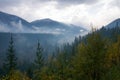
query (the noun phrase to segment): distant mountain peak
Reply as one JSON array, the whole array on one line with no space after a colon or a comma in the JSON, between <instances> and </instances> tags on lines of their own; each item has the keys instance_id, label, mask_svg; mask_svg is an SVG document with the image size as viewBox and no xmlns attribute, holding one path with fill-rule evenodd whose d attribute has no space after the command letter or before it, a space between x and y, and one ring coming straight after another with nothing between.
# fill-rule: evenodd
<instances>
[{"instance_id":1,"label":"distant mountain peak","mask_svg":"<svg viewBox=\"0 0 120 80\"><path fill-rule=\"evenodd\" d=\"M72 25L61 22L54 20L53 20L49 18L42 19L38 20L36 20L32 22L31 23L17 16L6 13L0 11L0 32L11 32L20 33L18 32L23 33L42 33L57 34L68 35L72 36L72 35L74 36L80 34L82 34L81 31L87 32L86 29L82 28L83 27L77 26L72 24Z\"/></svg>"},{"instance_id":2,"label":"distant mountain peak","mask_svg":"<svg viewBox=\"0 0 120 80\"><path fill-rule=\"evenodd\" d=\"M115 20L113 21L120 22L120 18L118 18Z\"/></svg>"},{"instance_id":3,"label":"distant mountain peak","mask_svg":"<svg viewBox=\"0 0 120 80\"><path fill-rule=\"evenodd\" d=\"M11 31L9 32L26 32L26 30L29 31L33 29L30 23L24 19L21 18L21 17L11 14L0 11L0 31L6 32ZM22 30L23 31L21 31L21 30Z\"/></svg>"},{"instance_id":4,"label":"distant mountain peak","mask_svg":"<svg viewBox=\"0 0 120 80\"><path fill-rule=\"evenodd\" d=\"M16 16L5 12L0 11L0 15L5 15L12 16Z\"/></svg>"},{"instance_id":5,"label":"distant mountain peak","mask_svg":"<svg viewBox=\"0 0 120 80\"><path fill-rule=\"evenodd\" d=\"M47 18L43 19L37 20L31 22L32 25L39 27L56 27L60 25L63 25L63 23L57 21Z\"/></svg>"},{"instance_id":6,"label":"distant mountain peak","mask_svg":"<svg viewBox=\"0 0 120 80\"><path fill-rule=\"evenodd\" d=\"M116 19L107 25L106 24L106 28L112 29L110 28L120 27L120 18L118 18Z\"/></svg>"},{"instance_id":7,"label":"distant mountain peak","mask_svg":"<svg viewBox=\"0 0 120 80\"><path fill-rule=\"evenodd\" d=\"M0 14L5 13L5 12L0 11Z\"/></svg>"},{"instance_id":8,"label":"distant mountain peak","mask_svg":"<svg viewBox=\"0 0 120 80\"><path fill-rule=\"evenodd\" d=\"M0 11L0 14L4 12Z\"/></svg>"},{"instance_id":9,"label":"distant mountain peak","mask_svg":"<svg viewBox=\"0 0 120 80\"><path fill-rule=\"evenodd\" d=\"M45 19L36 20L31 22L32 23L37 23L44 22L47 23L56 22L58 22L49 18L45 18Z\"/></svg>"},{"instance_id":10,"label":"distant mountain peak","mask_svg":"<svg viewBox=\"0 0 120 80\"><path fill-rule=\"evenodd\" d=\"M46 19L42 19L40 20L49 21L55 21L49 18L44 18Z\"/></svg>"}]
</instances>

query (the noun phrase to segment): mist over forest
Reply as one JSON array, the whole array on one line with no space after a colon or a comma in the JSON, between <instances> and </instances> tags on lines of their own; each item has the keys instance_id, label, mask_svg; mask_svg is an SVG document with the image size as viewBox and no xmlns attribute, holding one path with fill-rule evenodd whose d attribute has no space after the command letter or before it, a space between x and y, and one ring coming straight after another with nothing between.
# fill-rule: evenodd
<instances>
[{"instance_id":1,"label":"mist over forest","mask_svg":"<svg viewBox=\"0 0 120 80\"><path fill-rule=\"evenodd\" d=\"M0 3L0 80L120 80L120 7L119 5L120 1L116 0L85 0L28 0L30 1L25 0L21 0L17 1L13 0L1 0Z\"/></svg>"}]
</instances>

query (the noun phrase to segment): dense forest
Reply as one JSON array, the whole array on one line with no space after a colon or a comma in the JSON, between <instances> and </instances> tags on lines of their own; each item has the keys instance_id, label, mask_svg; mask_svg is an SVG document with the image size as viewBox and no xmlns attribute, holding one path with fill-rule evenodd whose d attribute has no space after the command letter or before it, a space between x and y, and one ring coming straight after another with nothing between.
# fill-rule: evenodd
<instances>
[{"instance_id":1,"label":"dense forest","mask_svg":"<svg viewBox=\"0 0 120 80\"><path fill-rule=\"evenodd\" d=\"M67 43L60 47L56 47L56 49L52 55L45 58L43 52L44 50L39 41L35 43L38 43L38 45L36 45L36 57L33 63L29 64L28 63L28 67L24 69L21 69L19 64L17 61L18 59L16 55L17 51L15 49L15 44L14 46L15 39L14 41L14 36L11 35L11 38L9 43L8 48L6 52L6 58L4 61L3 66L0 70L0 80L120 80L120 28L118 27L113 28L111 29L107 29L103 27L99 30L93 30L85 36L81 37L76 37L73 43Z\"/></svg>"}]
</instances>

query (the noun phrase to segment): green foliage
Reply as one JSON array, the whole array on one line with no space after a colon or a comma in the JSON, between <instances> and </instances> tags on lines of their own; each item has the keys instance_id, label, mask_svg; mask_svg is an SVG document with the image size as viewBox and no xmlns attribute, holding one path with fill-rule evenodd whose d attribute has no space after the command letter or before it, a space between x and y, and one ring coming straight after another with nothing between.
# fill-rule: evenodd
<instances>
[{"instance_id":1,"label":"green foliage","mask_svg":"<svg viewBox=\"0 0 120 80\"><path fill-rule=\"evenodd\" d=\"M49 56L47 57L49 58L44 60L43 55L43 50L39 42L38 42L36 54L36 58L34 64L36 66L32 67L29 66L25 73L21 73L20 71L16 70L15 70L17 62L16 61L15 51L14 48L13 44L13 40L12 36L11 39L9 47L7 54L6 66L8 71L5 76L3 76L0 80L42 80L120 80L120 37L113 39L113 41L112 41L109 39L106 40L105 38L100 35L102 34L97 33L97 31L93 32L84 38L80 37L75 39L75 43L74 41L71 45L69 44L65 44L62 48L58 48L55 53L51 56ZM114 37L119 35L116 34Z\"/></svg>"},{"instance_id":2,"label":"green foliage","mask_svg":"<svg viewBox=\"0 0 120 80\"><path fill-rule=\"evenodd\" d=\"M107 72L105 76L103 76L104 80L108 79L111 80L119 80L120 78L120 35L117 40L118 41L110 45L107 51L106 58L106 68Z\"/></svg>"},{"instance_id":3,"label":"green foliage","mask_svg":"<svg viewBox=\"0 0 120 80\"><path fill-rule=\"evenodd\" d=\"M17 58L15 53L14 44L13 38L11 34L11 39L9 43L9 47L7 51L6 58L4 65L5 70L8 72L10 72L12 70L16 69L17 63Z\"/></svg>"},{"instance_id":4,"label":"green foliage","mask_svg":"<svg viewBox=\"0 0 120 80\"><path fill-rule=\"evenodd\" d=\"M41 71L44 63L43 60L43 54L42 56L43 50L39 42L38 43L36 54L35 65L35 67L33 77L33 79L38 80L42 80L41 77L42 79Z\"/></svg>"},{"instance_id":5,"label":"green foliage","mask_svg":"<svg viewBox=\"0 0 120 80\"><path fill-rule=\"evenodd\" d=\"M109 68L104 76L102 76L102 80L120 80L120 66L113 66Z\"/></svg>"},{"instance_id":6,"label":"green foliage","mask_svg":"<svg viewBox=\"0 0 120 80\"><path fill-rule=\"evenodd\" d=\"M30 78L25 75L27 74L24 74L19 71L11 71L10 74L7 75L2 77L0 80L32 80ZM11 74L12 72L12 76Z\"/></svg>"},{"instance_id":7,"label":"green foliage","mask_svg":"<svg viewBox=\"0 0 120 80\"><path fill-rule=\"evenodd\" d=\"M44 58L43 60L43 54L42 56L43 50L39 42L38 43L36 54L35 65L37 68L38 69L40 70L44 63L43 62Z\"/></svg>"},{"instance_id":8,"label":"green foliage","mask_svg":"<svg viewBox=\"0 0 120 80\"><path fill-rule=\"evenodd\" d=\"M93 32L92 36L88 37L87 42L86 44L83 43L78 46L78 52L74 58L73 61L74 74L73 72L74 78L76 78L76 80L80 79L83 80L81 79L88 80L100 80L101 77L104 73L104 64L106 48L104 47L106 47L105 40L101 38L102 37L98 34L94 34Z\"/></svg>"},{"instance_id":9,"label":"green foliage","mask_svg":"<svg viewBox=\"0 0 120 80\"><path fill-rule=\"evenodd\" d=\"M119 35L117 42L114 43L110 45L107 51L106 58L109 65L109 66L114 65L120 65L120 37Z\"/></svg>"}]
</instances>

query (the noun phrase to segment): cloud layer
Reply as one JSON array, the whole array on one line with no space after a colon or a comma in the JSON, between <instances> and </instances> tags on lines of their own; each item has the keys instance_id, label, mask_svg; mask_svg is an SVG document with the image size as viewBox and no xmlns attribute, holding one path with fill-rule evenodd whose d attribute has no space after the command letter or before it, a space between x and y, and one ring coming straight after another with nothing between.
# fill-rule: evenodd
<instances>
[{"instance_id":1,"label":"cloud layer","mask_svg":"<svg viewBox=\"0 0 120 80\"><path fill-rule=\"evenodd\" d=\"M87 4L88 5L96 3L98 0L56 0L59 7L60 6L69 6L74 5Z\"/></svg>"},{"instance_id":2,"label":"cloud layer","mask_svg":"<svg viewBox=\"0 0 120 80\"><path fill-rule=\"evenodd\" d=\"M117 18L120 18L120 1L118 0L0 0L0 11L2 11L17 15L31 22L32 21L38 19L46 18L50 18L54 20L57 20L62 22L73 23L78 25L87 26L90 30L90 25L91 23L96 26L98 27L102 27L100 26L105 25Z\"/></svg>"}]
</instances>

